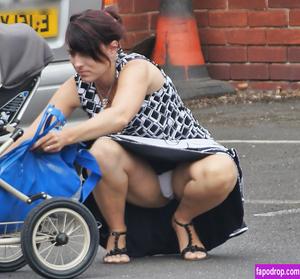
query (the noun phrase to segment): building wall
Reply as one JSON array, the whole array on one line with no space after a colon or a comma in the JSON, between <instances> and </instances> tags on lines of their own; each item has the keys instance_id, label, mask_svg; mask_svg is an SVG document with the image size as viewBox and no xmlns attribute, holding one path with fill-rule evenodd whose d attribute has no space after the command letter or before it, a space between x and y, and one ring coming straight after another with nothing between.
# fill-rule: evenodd
<instances>
[{"instance_id":1,"label":"building wall","mask_svg":"<svg viewBox=\"0 0 300 279\"><path fill-rule=\"evenodd\" d=\"M198 25L203 54L211 77L217 79L231 81L234 85L245 81L249 83L250 88L271 90L279 87L296 89L300 87L300 40L300 0L193 0L193 8ZM118 5L129 35L122 45L128 49L141 40L154 33L158 16L160 0L119 0Z\"/></svg>"},{"instance_id":2,"label":"building wall","mask_svg":"<svg viewBox=\"0 0 300 279\"><path fill-rule=\"evenodd\" d=\"M144 39L148 37L156 32L156 24L159 12L160 0L119 0L118 3L119 11L122 16L123 22L126 28L127 36L122 45L124 49L129 49L136 44Z\"/></svg>"}]
</instances>

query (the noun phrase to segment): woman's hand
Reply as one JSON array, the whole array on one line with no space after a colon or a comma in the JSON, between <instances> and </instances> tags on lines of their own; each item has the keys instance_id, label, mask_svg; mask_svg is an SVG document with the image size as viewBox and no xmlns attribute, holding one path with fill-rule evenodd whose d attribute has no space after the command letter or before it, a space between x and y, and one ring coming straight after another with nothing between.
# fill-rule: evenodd
<instances>
[{"instance_id":1,"label":"woman's hand","mask_svg":"<svg viewBox=\"0 0 300 279\"><path fill-rule=\"evenodd\" d=\"M52 131L40 139L33 145L32 150L36 150L39 149L45 152L53 153L61 151L63 147L69 144L68 139L68 138L65 133L61 130L59 131Z\"/></svg>"}]
</instances>

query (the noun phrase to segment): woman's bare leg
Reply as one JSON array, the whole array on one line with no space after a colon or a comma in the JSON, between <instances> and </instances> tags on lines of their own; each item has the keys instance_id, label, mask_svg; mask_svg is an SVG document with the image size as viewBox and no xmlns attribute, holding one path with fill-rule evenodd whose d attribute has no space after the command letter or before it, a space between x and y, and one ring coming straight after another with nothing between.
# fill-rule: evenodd
<instances>
[{"instance_id":1,"label":"woman's bare leg","mask_svg":"<svg viewBox=\"0 0 300 279\"><path fill-rule=\"evenodd\" d=\"M129 153L117 143L108 138L102 138L97 140L91 149L91 153L95 156L101 168L103 176L100 182L96 187L93 192L94 197L111 231L121 232L126 231L126 227L124 219L125 204L126 200L133 204L145 207L160 207L166 205L168 200L162 196L157 176L151 167L146 163L137 157ZM128 262L130 258L126 255L114 256L106 257L104 261L116 263ZM114 237L110 236L106 248L109 251L114 248ZM126 240L123 234L119 240L119 248L124 248L126 245Z\"/></svg>"},{"instance_id":2,"label":"woman's bare leg","mask_svg":"<svg viewBox=\"0 0 300 279\"><path fill-rule=\"evenodd\" d=\"M179 222L185 224L189 223L197 216L208 211L223 202L235 186L237 178L237 168L233 160L227 154L216 154L195 162L178 166L173 172L172 181L173 189L176 196L180 201L179 205L174 214L174 218ZM187 246L188 240L187 234L184 228L173 222L173 226L178 238L180 250L181 251ZM187 260L200 259L206 256L204 252L189 252L184 255ZM199 239L193 227L191 227L193 244L203 248L203 245Z\"/></svg>"}]
</instances>

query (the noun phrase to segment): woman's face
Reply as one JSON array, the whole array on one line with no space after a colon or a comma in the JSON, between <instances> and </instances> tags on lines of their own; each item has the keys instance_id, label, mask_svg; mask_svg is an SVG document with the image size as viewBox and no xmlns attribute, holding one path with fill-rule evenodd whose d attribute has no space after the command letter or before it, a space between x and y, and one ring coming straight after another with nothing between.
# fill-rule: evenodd
<instances>
[{"instance_id":1,"label":"woman's face","mask_svg":"<svg viewBox=\"0 0 300 279\"><path fill-rule=\"evenodd\" d=\"M94 82L100 78L107 72L110 67L110 62L105 59L102 60L104 61L97 61L92 58L89 56L76 52L70 54L70 61L72 64L75 70L81 77L83 81L88 82Z\"/></svg>"}]
</instances>

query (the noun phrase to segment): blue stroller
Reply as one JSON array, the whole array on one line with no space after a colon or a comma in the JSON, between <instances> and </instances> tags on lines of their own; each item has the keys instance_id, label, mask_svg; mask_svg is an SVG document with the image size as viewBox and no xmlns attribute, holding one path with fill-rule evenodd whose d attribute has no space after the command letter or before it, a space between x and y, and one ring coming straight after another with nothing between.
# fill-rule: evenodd
<instances>
[{"instance_id":1,"label":"blue stroller","mask_svg":"<svg viewBox=\"0 0 300 279\"><path fill-rule=\"evenodd\" d=\"M6 191L18 199L24 202L24 206L29 205L36 201L42 201L30 210L25 220L18 220L6 222L0 221L0 272L11 272L21 268L28 263L32 269L40 275L47 278L73 278L84 272L92 263L96 255L99 244L99 230L98 225L90 211L81 203L71 198L55 198L43 192L28 196L15 188L0 177L0 191ZM23 134L23 130L17 126L39 84L41 70L52 60L52 53L45 41L36 34L34 30L24 24L18 24L12 25L0 24L0 136L5 140L0 147L0 155L15 141Z\"/></svg>"}]
</instances>

